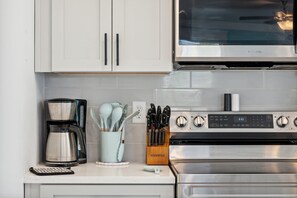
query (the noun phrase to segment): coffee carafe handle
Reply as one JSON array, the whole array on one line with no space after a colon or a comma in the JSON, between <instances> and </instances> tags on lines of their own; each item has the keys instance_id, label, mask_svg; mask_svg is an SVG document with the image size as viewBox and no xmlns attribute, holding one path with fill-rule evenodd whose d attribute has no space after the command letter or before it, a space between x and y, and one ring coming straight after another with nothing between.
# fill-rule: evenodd
<instances>
[{"instance_id":1,"label":"coffee carafe handle","mask_svg":"<svg viewBox=\"0 0 297 198\"><path fill-rule=\"evenodd\" d=\"M76 135L77 139L77 143L78 159L79 163L86 163L87 156L86 155L86 136L82 128L77 126L71 125L70 128L70 130L74 132Z\"/></svg>"},{"instance_id":2,"label":"coffee carafe handle","mask_svg":"<svg viewBox=\"0 0 297 198\"><path fill-rule=\"evenodd\" d=\"M87 104L87 100L81 99L76 99L76 115L75 119L77 123L78 126L82 128L83 131L86 131L86 120Z\"/></svg>"}]
</instances>

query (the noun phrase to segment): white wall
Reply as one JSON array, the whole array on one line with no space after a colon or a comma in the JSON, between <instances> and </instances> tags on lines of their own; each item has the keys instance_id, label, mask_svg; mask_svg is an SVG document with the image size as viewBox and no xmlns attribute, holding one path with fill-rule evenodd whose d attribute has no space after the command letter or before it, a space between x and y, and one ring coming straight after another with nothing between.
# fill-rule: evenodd
<instances>
[{"instance_id":1,"label":"white wall","mask_svg":"<svg viewBox=\"0 0 297 198\"><path fill-rule=\"evenodd\" d=\"M28 167L37 164L40 158L39 149L40 130L39 119L41 109L38 106L42 98L43 80L43 75L35 75L34 70L34 0L1 0L0 3L0 197L7 198L23 197L23 178L24 172L28 170Z\"/></svg>"}]
</instances>

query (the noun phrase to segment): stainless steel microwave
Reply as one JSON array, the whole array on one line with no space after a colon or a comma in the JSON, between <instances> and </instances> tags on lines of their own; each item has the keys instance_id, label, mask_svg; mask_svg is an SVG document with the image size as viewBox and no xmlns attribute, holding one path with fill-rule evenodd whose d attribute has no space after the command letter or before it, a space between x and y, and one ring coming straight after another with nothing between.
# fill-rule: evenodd
<instances>
[{"instance_id":1,"label":"stainless steel microwave","mask_svg":"<svg viewBox=\"0 0 297 198\"><path fill-rule=\"evenodd\" d=\"M175 0L175 62L223 62L234 61L238 62L243 61L268 62L286 62L297 63L296 38L296 18L294 14L296 11L296 0Z\"/></svg>"}]
</instances>

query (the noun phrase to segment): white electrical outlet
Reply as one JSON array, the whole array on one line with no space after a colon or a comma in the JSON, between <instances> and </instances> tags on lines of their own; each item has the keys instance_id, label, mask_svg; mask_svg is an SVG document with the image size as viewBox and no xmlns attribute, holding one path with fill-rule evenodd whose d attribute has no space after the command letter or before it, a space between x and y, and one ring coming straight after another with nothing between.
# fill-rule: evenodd
<instances>
[{"instance_id":1,"label":"white electrical outlet","mask_svg":"<svg viewBox=\"0 0 297 198\"><path fill-rule=\"evenodd\" d=\"M142 101L133 101L133 106L132 104L133 110L133 112L138 111L139 111L139 114L134 117L133 116L132 123L145 123L146 121L146 102Z\"/></svg>"}]
</instances>

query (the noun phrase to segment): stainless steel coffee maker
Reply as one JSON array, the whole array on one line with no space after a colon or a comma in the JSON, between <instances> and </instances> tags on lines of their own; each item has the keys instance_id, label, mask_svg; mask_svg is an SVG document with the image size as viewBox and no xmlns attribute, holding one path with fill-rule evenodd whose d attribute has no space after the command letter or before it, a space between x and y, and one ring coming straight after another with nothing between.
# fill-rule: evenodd
<instances>
[{"instance_id":1,"label":"stainless steel coffee maker","mask_svg":"<svg viewBox=\"0 0 297 198\"><path fill-rule=\"evenodd\" d=\"M86 120L87 102L86 100L76 99L59 98L45 101L47 132L47 138L45 156L45 164L49 166L72 166L83 163L87 163L86 148Z\"/></svg>"}]
</instances>

